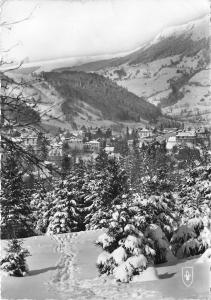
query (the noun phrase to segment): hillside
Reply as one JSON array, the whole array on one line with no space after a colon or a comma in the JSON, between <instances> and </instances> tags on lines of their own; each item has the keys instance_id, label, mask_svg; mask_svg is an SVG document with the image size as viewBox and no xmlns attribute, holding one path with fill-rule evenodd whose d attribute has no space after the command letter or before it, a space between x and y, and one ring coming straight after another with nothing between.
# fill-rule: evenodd
<instances>
[{"instance_id":1,"label":"hillside","mask_svg":"<svg viewBox=\"0 0 211 300\"><path fill-rule=\"evenodd\" d=\"M80 117L84 110L91 114L87 117L91 118L97 115L98 119L105 119L115 121L139 121L142 119L149 121L153 121L161 115L160 110L153 105L146 102L141 98L128 91L124 88L119 86L114 82L109 79L97 74L72 71L65 71L61 72L49 72L43 73L43 77L46 82L51 85L64 100L61 106L61 109L67 120L76 119Z\"/></svg>"},{"instance_id":2,"label":"hillside","mask_svg":"<svg viewBox=\"0 0 211 300\"><path fill-rule=\"evenodd\" d=\"M151 121L156 121L161 115L160 109L156 108L156 106L152 105L108 79L102 76L95 74L87 74L83 72L52 72L37 74L29 71L25 73L21 72L7 72L8 79L13 80L17 83L15 91L22 94L22 97L32 103L36 103L35 109L40 115L41 124L46 130L50 130L53 134L57 133L59 128L70 130L79 128L84 125L87 127L96 127L111 128L115 131L120 132L125 126L133 126L131 127L143 126ZM24 89L22 86L24 82ZM29 119L32 118L28 115Z\"/></svg>"},{"instance_id":3,"label":"hillside","mask_svg":"<svg viewBox=\"0 0 211 300\"><path fill-rule=\"evenodd\" d=\"M95 72L110 78L118 84L126 88L133 93L149 102L162 107L163 112L179 117L184 120L188 119L193 121L202 122L206 122L210 120L211 111L210 76L210 40L209 17L207 16L183 25L167 28L157 35L149 44L145 45L133 53L124 57L88 63L83 65L71 68L71 70L81 70L87 72Z\"/></svg>"}]
</instances>

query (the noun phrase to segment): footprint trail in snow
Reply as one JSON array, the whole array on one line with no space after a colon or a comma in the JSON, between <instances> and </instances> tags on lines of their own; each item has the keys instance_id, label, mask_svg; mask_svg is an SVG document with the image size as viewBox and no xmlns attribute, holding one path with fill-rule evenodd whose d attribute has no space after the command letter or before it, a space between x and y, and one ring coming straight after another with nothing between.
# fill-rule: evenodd
<instances>
[{"instance_id":1,"label":"footprint trail in snow","mask_svg":"<svg viewBox=\"0 0 211 300\"><path fill-rule=\"evenodd\" d=\"M99 277L96 268L96 259L101 250L93 244L94 242L101 233L102 231L98 230L96 231L89 231L76 233L64 234L52 236L52 238L56 240L57 244L54 250L61 253L60 258L57 264L57 268L48 284L49 288L55 290L55 294L58 294L60 299L79 300L91 299L95 300L106 299L111 299L115 300L120 299L154 299L159 297L159 292L142 291L144 290L135 284L130 285L118 284L111 279L103 276Z\"/></svg>"}]
</instances>

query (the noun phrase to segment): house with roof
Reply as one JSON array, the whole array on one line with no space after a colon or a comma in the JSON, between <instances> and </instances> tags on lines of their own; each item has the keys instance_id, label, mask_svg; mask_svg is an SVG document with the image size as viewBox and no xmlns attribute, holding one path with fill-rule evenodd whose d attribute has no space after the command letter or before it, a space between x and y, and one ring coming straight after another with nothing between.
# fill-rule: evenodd
<instances>
[{"instance_id":1,"label":"house with roof","mask_svg":"<svg viewBox=\"0 0 211 300\"><path fill-rule=\"evenodd\" d=\"M28 148L30 145L36 152L37 148L37 133L36 133L33 131L28 131L21 134L21 139L23 147Z\"/></svg>"},{"instance_id":2,"label":"house with roof","mask_svg":"<svg viewBox=\"0 0 211 300\"><path fill-rule=\"evenodd\" d=\"M114 152L114 147L112 146L107 146L104 148L105 151L108 155L112 155Z\"/></svg>"},{"instance_id":3,"label":"house with roof","mask_svg":"<svg viewBox=\"0 0 211 300\"><path fill-rule=\"evenodd\" d=\"M85 143L84 146L84 150L86 150L88 152L94 152L98 153L100 149L100 142L96 140L92 140L90 141Z\"/></svg>"},{"instance_id":4,"label":"house with roof","mask_svg":"<svg viewBox=\"0 0 211 300\"><path fill-rule=\"evenodd\" d=\"M194 130L190 130L192 131L182 131L177 133L176 138L176 142L179 144L186 144L190 146L194 146L196 143L196 131Z\"/></svg>"},{"instance_id":5,"label":"house with roof","mask_svg":"<svg viewBox=\"0 0 211 300\"><path fill-rule=\"evenodd\" d=\"M84 144L82 139L80 138L66 138L65 140L68 144L70 149L73 150L82 151L84 148Z\"/></svg>"},{"instance_id":6,"label":"house with roof","mask_svg":"<svg viewBox=\"0 0 211 300\"><path fill-rule=\"evenodd\" d=\"M48 153L48 159L50 162L54 162L58 165L60 165L62 160L63 154L62 148L62 144L61 142L59 143L55 143L51 145L51 148Z\"/></svg>"},{"instance_id":7,"label":"house with roof","mask_svg":"<svg viewBox=\"0 0 211 300\"><path fill-rule=\"evenodd\" d=\"M176 136L170 136L166 141L166 148L169 152L170 151L174 148L173 147L177 145L177 143Z\"/></svg>"},{"instance_id":8,"label":"house with roof","mask_svg":"<svg viewBox=\"0 0 211 300\"><path fill-rule=\"evenodd\" d=\"M139 130L138 131L139 138L143 139L144 138L148 138L153 136L154 135L152 130L151 129L141 128L143 129Z\"/></svg>"},{"instance_id":9,"label":"house with roof","mask_svg":"<svg viewBox=\"0 0 211 300\"><path fill-rule=\"evenodd\" d=\"M208 130L205 128L200 128L196 130L196 139L197 143L203 144L204 145L208 147L210 147L210 134L209 130Z\"/></svg>"}]
</instances>

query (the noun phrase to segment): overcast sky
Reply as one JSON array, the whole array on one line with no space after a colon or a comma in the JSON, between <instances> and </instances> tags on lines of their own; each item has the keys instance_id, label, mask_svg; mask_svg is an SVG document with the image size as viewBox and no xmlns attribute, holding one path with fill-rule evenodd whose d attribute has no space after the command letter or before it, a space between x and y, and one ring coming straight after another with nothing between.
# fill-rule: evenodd
<instances>
[{"instance_id":1,"label":"overcast sky","mask_svg":"<svg viewBox=\"0 0 211 300\"><path fill-rule=\"evenodd\" d=\"M2 18L6 21L17 21L29 16L29 19L12 26L11 30L3 28L2 43L3 47L7 48L18 43L7 55L13 59L21 59L26 58L30 61L53 60L51 59L65 58L86 57L111 54L120 54L123 52L132 51L154 37L157 33L166 27L183 23L203 16L209 13L209 0L80 0L57 0L10 0L4 6L2 12Z\"/></svg>"}]
</instances>

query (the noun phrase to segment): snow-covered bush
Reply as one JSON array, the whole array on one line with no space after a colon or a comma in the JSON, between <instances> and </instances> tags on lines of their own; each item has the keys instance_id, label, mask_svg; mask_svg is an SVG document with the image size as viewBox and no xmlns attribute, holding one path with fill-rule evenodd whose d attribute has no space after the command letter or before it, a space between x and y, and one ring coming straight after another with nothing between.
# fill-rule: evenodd
<instances>
[{"instance_id":1,"label":"snow-covered bush","mask_svg":"<svg viewBox=\"0 0 211 300\"><path fill-rule=\"evenodd\" d=\"M24 243L16 239L12 239L8 244L8 248L4 250L8 251L7 252L4 258L2 258L0 262L1 270L2 270L7 273L11 276L15 276L20 277L25 276L29 270L28 271L28 267L26 263L26 259L30 254L28 250L23 248L22 245Z\"/></svg>"}]
</instances>

